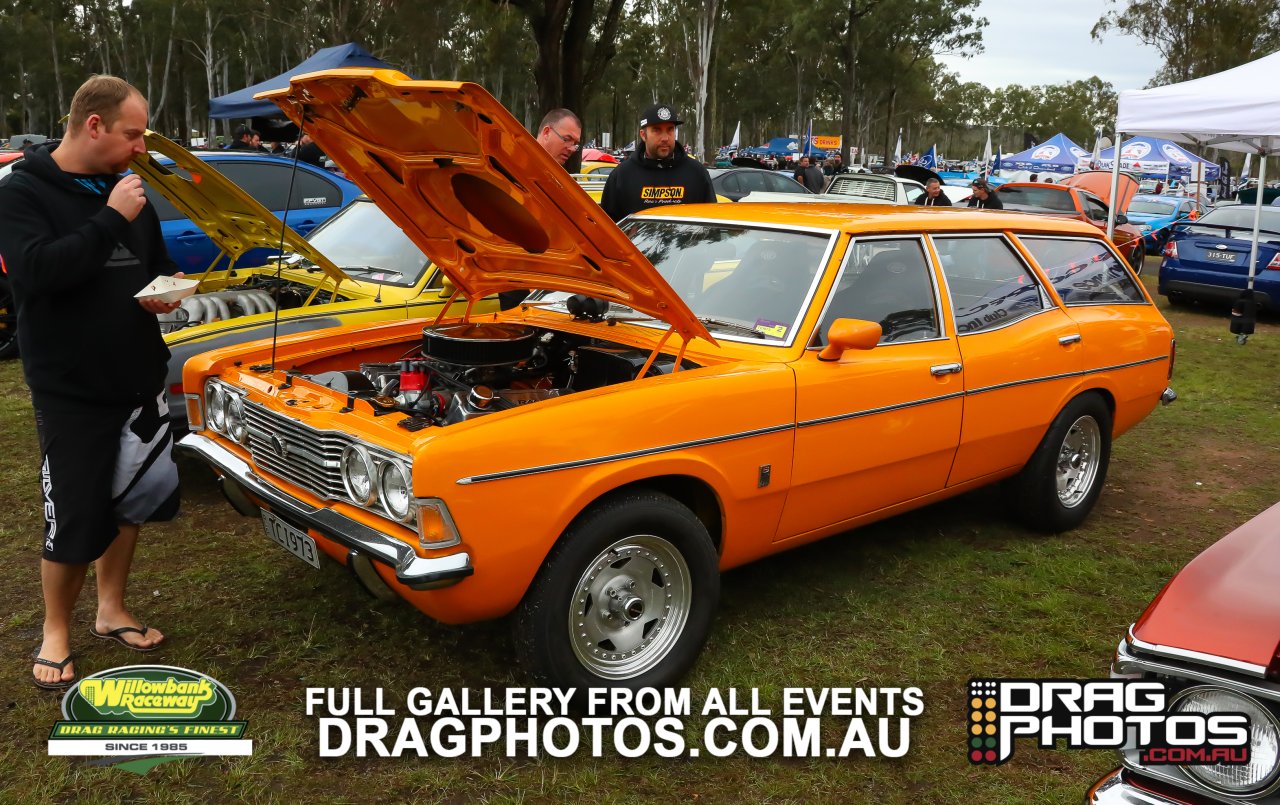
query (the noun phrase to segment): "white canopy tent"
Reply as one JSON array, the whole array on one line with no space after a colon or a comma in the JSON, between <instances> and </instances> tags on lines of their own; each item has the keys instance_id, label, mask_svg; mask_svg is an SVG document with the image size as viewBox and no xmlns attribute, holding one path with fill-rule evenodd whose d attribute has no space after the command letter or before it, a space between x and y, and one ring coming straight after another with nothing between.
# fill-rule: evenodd
<instances>
[{"instance_id":1,"label":"white canopy tent","mask_svg":"<svg viewBox=\"0 0 1280 805\"><path fill-rule=\"evenodd\" d=\"M1257 155L1259 159L1258 174L1259 189L1256 200L1248 285L1252 291L1256 270L1263 190L1266 180L1266 156L1280 154L1280 59L1278 52L1235 68L1198 79L1150 89L1124 91L1119 94L1115 142L1122 142L1122 134L1159 136L1203 149L1208 147ZM1112 173L1113 198L1118 181L1119 160L1115 160ZM1110 211L1107 230L1109 238L1113 233L1116 209Z\"/></svg>"}]
</instances>

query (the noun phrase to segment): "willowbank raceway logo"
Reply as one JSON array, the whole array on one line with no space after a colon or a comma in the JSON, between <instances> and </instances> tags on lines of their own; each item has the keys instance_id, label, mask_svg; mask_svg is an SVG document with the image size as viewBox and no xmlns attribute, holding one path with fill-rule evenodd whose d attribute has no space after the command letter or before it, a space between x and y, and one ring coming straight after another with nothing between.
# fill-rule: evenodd
<instances>
[{"instance_id":1,"label":"willowbank raceway logo","mask_svg":"<svg viewBox=\"0 0 1280 805\"><path fill-rule=\"evenodd\" d=\"M82 679L68 691L62 702L62 720L55 723L48 742L49 755L107 758L106 763L141 774L160 763L189 757L251 755L253 741L243 738L247 721L235 721L236 703L228 688L207 675L186 669L167 666L127 666L103 671Z\"/></svg>"},{"instance_id":2,"label":"willowbank raceway logo","mask_svg":"<svg viewBox=\"0 0 1280 805\"><path fill-rule=\"evenodd\" d=\"M1070 749L1136 749L1142 764L1215 765L1246 765L1250 759L1250 724L1248 714L1237 712L1207 712L1179 708L1177 703L1188 691L1172 695L1162 682L1130 680L973 679L969 681L967 753L971 764L1001 765L1013 757L1016 738L1035 738L1041 749L1054 749L1061 740Z\"/></svg>"}]
</instances>

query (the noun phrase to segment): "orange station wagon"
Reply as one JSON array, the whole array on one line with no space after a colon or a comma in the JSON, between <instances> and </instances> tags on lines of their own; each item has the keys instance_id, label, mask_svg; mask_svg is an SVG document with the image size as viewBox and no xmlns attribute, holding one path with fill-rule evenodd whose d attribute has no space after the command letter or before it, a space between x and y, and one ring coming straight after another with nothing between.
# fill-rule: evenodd
<instances>
[{"instance_id":1,"label":"orange station wagon","mask_svg":"<svg viewBox=\"0 0 1280 805\"><path fill-rule=\"evenodd\" d=\"M834 204L677 205L613 223L491 96L474 84L412 81L393 71L350 70L300 76L273 97L449 277L460 300L518 288L538 289L521 307L504 313L344 327L221 349L192 358L183 370L191 433L181 446L213 467L238 511L262 518L268 537L316 568L324 556L346 565L376 596L401 597L439 622L463 623L513 614L516 653L537 681L564 686L651 686L673 684L694 662L711 628L722 570L1005 479L1021 516L1033 528L1059 532L1083 522L1101 491L1113 440L1174 395L1167 387L1173 361L1172 331L1113 247L1090 224L1023 214Z\"/></svg>"}]
</instances>

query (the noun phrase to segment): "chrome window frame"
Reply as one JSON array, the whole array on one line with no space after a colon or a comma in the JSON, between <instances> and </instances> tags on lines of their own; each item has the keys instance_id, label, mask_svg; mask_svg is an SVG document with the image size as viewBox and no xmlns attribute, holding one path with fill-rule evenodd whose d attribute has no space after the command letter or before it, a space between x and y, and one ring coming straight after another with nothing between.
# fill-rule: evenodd
<instances>
[{"instance_id":1,"label":"chrome window frame","mask_svg":"<svg viewBox=\"0 0 1280 805\"><path fill-rule=\"evenodd\" d=\"M1098 244L1115 259L1124 270L1142 298L1136 301L1094 301L1073 303L1062 300L1063 307L1082 307L1116 305L1152 305L1143 292L1140 282L1133 273L1128 261L1122 257L1112 243L1104 239L1078 235L1058 235L1038 233L1012 233L1020 243L1026 240L1045 240L1049 239L1081 241ZM1040 270L1049 278L1049 273L1030 249L1026 248L1027 252ZM1056 294L1058 291L1057 286L1053 285ZM1058 293L1060 300L1062 293Z\"/></svg>"},{"instance_id":2,"label":"chrome window frame","mask_svg":"<svg viewBox=\"0 0 1280 805\"><path fill-rule=\"evenodd\" d=\"M823 322L834 299L836 290L849 265L854 247L862 242L915 240L919 244L934 298L934 308L939 330L939 336L931 338L900 342L878 342L875 349L890 347L950 340L951 335L947 332L947 320L941 304L940 289L933 255L925 239L925 232L911 234L879 234L862 237L852 235L845 247L845 251L830 289L820 311L810 340L825 339L825 335L822 331ZM811 344L805 351L820 351L826 344Z\"/></svg>"},{"instance_id":3,"label":"chrome window frame","mask_svg":"<svg viewBox=\"0 0 1280 805\"><path fill-rule=\"evenodd\" d=\"M960 338L995 332L1022 322L1037 315L1059 309L1049 296L1043 284L1032 266L1027 262L1011 240L1011 233L1006 231L973 233L969 232L945 233L935 232L925 233L933 252L938 258L937 264L950 302L952 331ZM956 320L956 307L954 297L950 294L949 279L941 260L941 253L935 241L940 238L954 239L969 238L993 238L1001 239L1017 261L1022 265L1028 276L1035 284L1038 293L1041 309L1012 320L998 326L984 329L974 332L960 332Z\"/></svg>"}]
</instances>

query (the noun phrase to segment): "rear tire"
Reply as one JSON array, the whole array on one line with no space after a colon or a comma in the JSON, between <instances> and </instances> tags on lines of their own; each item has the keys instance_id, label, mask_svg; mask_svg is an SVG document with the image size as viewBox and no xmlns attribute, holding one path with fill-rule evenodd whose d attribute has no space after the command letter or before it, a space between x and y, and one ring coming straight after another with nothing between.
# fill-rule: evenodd
<instances>
[{"instance_id":1,"label":"rear tire","mask_svg":"<svg viewBox=\"0 0 1280 805\"><path fill-rule=\"evenodd\" d=\"M1112 416L1103 398L1097 392L1085 392L1069 402L1055 418L1028 463L1007 487L1014 510L1027 526L1038 531L1054 533L1070 530L1082 524L1093 508L1104 484L1111 450Z\"/></svg>"},{"instance_id":2,"label":"rear tire","mask_svg":"<svg viewBox=\"0 0 1280 805\"><path fill-rule=\"evenodd\" d=\"M1143 241L1139 239L1135 248L1131 255L1130 263L1136 275L1141 275L1144 268L1146 254L1145 245Z\"/></svg>"},{"instance_id":3,"label":"rear tire","mask_svg":"<svg viewBox=\"0 0 1280 805\"><path fill-rule=\"evenodd\" d=\"M5 360L17 357L19 353L17 334L17 322L16 305L10 281L7 276L0 275L0 360Z\"/></svg>"},{"instance_id":4,"label":"rear tire","mask_svg":"<svg viewBox=\"0 0 1280 805\"><path fill-rule=\"evenodd\" d=\"M705 526L689 509L667 495L639 490L605 499L579 516L558 540L517 610L513 623L515 648L519 660L539 684L564 687L663 687L675 684L694 663L708 635L719 596L718 556Z\"/></svg>"}]
</instances>

